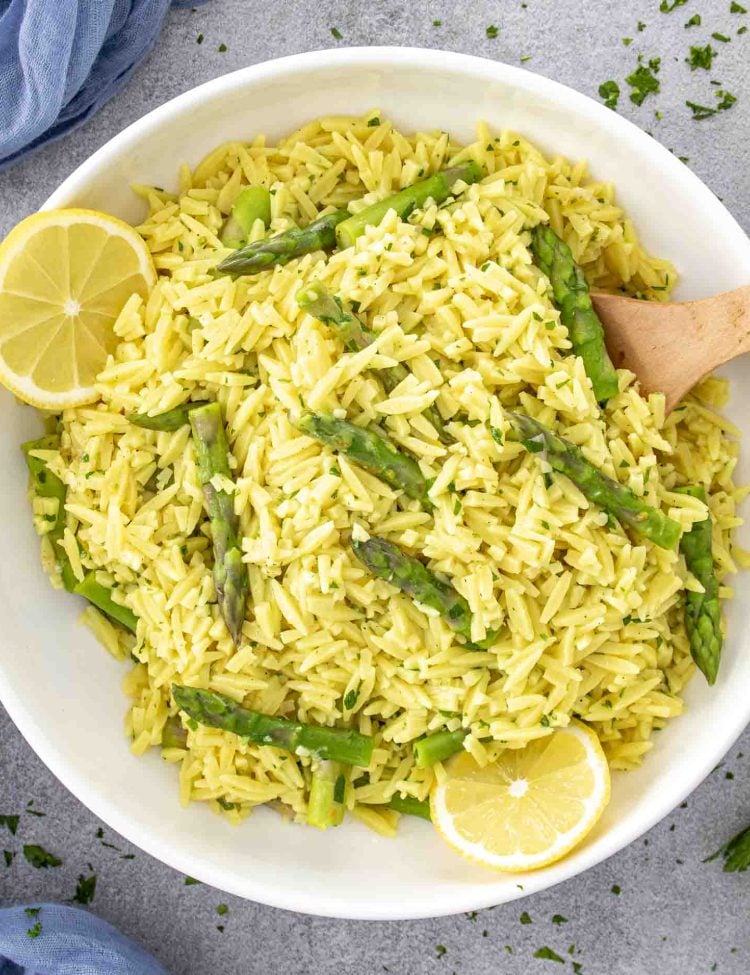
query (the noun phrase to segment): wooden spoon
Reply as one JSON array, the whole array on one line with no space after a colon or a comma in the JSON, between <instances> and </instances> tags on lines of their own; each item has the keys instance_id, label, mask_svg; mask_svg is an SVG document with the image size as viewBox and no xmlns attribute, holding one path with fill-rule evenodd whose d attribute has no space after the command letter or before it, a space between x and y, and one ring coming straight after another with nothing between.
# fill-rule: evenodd
<instances>
[{"instance_id":1,"label":"wooden spoon","mask_svg":"<svg viewBox=\"0 0 750 975\"><path fill-rule=\"evenodd\" d=\"M593 294L592 300L605 329L607 347L615 367L628 369L637 375L643 394L658 391L665 394L667 414L702 379L720 365L750 350L750 285L701 300L664 303L640 300L617 295Z\"/></svg>"}]
</instances>

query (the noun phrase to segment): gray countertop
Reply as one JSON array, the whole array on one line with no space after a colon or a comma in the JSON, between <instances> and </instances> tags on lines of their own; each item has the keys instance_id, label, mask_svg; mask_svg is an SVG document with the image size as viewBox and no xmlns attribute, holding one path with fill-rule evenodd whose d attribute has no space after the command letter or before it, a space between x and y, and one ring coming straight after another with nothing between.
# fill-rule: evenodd
<instances>
[{"instance_id":1,"label":"gray countertop","mask_svg":"<svg viewBox=\"0 0 750 975\"><path fill-rule=\"evenodd\" d=\"M686 804L626 850L583 875L542 894L473 915L402 923L346 922L298 916L240 900L203 885L186 886L183 877L110 833L70 794L36 758L0 707L0 814L22 813L16 837L0 825L0 849L19 850L23 843L39 842L65 861L57 869L35 870L18 855L8 868L0 859L0 903L71 899L79 876L98 875L93 910L148 947L174 975L221 971L233 975L323 975L393 973L404 975L518 975L562 971L594 975L701 975L712 972L742 975L750 970L750 875L723 874L719 864L701 861L750 819L750 776L747 771L750 737L748 731ZM678 154L720 197L746 230L750 229L750 81L750 13L729 12L731 0L686 0L670 13L660 12L659 0L618 3L601 0L483 0L458 7L444 0L319 0L315 5L297 0L268 4L252 0L214 0L202 8L171 11L155 50L124 91L83 129L0 176L0 235L37 206L83 160L126 125L169 98L219 74L274 57L337 45L407 45L444 48L519 64L595 96L601 82L614 78L622 89L618 109ZM660 59L661 92L638 107L629 100L626 77L637 67L637 56ZM694 121L686 100L713 107L719 87L738 96L736 105L703 121ZM685 60L691 45L709 44L717 51L711 71L691 70ZM565 959L564 966L533 956L544 945ZM683 26L695 13L702 15L700 26ZM31 801L44 818L24 812ZM500 28L496 38L485 36L489 25Z\"/></svg>"}]
</instances>

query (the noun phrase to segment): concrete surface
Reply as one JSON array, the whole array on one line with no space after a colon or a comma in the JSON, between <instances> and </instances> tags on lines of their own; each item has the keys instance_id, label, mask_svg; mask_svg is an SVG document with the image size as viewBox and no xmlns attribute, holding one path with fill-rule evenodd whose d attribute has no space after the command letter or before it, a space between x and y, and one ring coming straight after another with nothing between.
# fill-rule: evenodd
<instances>
[{"instance_id":1,"label":"concrete surface","mask_svg":"<svg viewBox=\"0 0 750 975\"><path fill-rule=\"evenodd\" d=\"M718 863L703 864L703 859L750 820L749 731L690 800L640 841L595 869L550 891L475 915L404 923L343 922L297 916L242 901L205 886L186 886L183 877L112 835L96 836L101 824L42 766L0 708L0 814L21 813L17 836L0 825L0 849L19 852L8 868L0 858L0 903L72 898L79 875L98 877L92 909L147 946L174 975L219 971L233 975L377 975L531 975L559 970L587 975L743 975L750 970L750 875L723 874ZM127 124L174 95L229 70L277 56L336 45L405 44L462 51L519 64L556 79L595 97L602 81L615 78L622 87L619 109L682 157L723 200L747 231L750 227L750 84L748 80L750 34L736 34L750 16L730 12L730 0L689 0L669 13L660 12L658 0L619 3L601 0L483 0L458 7L446 0L329 0L262 3L257 0L213 0L203 8L171 12L157 48L127 88L85 128L0 176L0 235L39 204L77 164ZM661 93L638 107L629 101L625 77L635 69L637 55L661 58ZM737 105L705 121L693 121L685 100L714 106L719 86L737 95ZM63 859L62 867L34 870L19 853L23 843L38 842ZM711 72L690 70L685 61L690 46L710 42L717 52ZM557 953L564 962L533 957L545 945ZM682 26L696 13L702 16L701 26ZM731 37L729 44L710 38L713 31ZM485 36L489 25L500 28L497 38ZM25 812L30 801L43 818Z\"/></svg>"}]
</instances>

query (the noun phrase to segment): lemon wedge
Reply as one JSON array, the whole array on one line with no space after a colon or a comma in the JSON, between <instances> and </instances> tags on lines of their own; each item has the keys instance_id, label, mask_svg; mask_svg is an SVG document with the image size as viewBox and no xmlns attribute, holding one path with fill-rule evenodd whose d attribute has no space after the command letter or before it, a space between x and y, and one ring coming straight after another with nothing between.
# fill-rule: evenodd
<instances>
[{"instance_id":1,"label":"lemon wedge","mask_svg":"<svg viewBox=\"0 0 750 975\"><path fill-rule=\"evenodd\" d=\"M446 763L443 775L431 794L431 814L434 825L445 841L467 859L498 870L517 872L539 868L560 859L581 841L597 822L609 800L610 782L608 763L596 734L581 723L574 722L569 727L558 729L548 736L534 741L521 750L508 749L494 762L482 768L469 753L464 752Z\"/></svg>"},{"instance_id":2,"label":"lemon wedge","mask_svg":"<svg viewBox=\"0 0 750 975\"><path fill-rule=\"evenodd\" d=\"M157 277L146 243L131 226L107 214L85 209L64 209L38 212L19 223L0 245L0 382L22 400L41 409L56 411L96 401L95 378L119 341L112 327L128 297L136 291L145 298Z\"/></svg>"}]
</instances>

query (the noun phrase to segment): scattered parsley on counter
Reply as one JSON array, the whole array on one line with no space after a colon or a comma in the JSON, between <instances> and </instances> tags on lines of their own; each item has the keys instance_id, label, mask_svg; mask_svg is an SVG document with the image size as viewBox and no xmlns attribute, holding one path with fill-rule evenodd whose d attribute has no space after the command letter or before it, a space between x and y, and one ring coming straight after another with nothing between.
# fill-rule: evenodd
<instances>
[{"instance_id":1,"label":"scattered parsley on counter","mask_svg":"<svg viewBox=\"0 0 750 975\"><path fill-rule=\"evenodd\" d=\"M722 43L729 43L731 39L730 37L724 34L717 32L715 32L710 36L714 39Z\"/></svg>"},{"instance_id":2,"label":"scattered parsley on counter","mask_svg":"<svg viewBox=\"0 0 750 975\"><path fill-rule=\"evenodd\" d=\"M219 916L223 916L227 914L229 910L228 905L221 903L216 908L216 912Z\"/></svg>"},{"instance_id":3,"label":"scattered parsley on counter","mask_svg":"<svg viewBox=\"0 0 750 975\"><path fill-rule=\"evenodd\" d=\"M520 57L520 61L521 63L525 63L532 59L532 55L524 55Z\"/></svg>"},{"instance_id":4,"label":"scattered parsley on counter","mask_svg":"<svg viewBox=\"0 0 750 975\"><path fill-rule=\"evenodd\" d=\"M28 907L24 909L24 913L29 917L37 917L41 911L41 907Z\"/></svg>"},{"instance_id":5,"label":"scattered parsley on counter","mask_svg":"<svg viewBox=\"0 0 750 975\"><path fill-rule=\"evenodd\" d=\"M720 856L724 858L723 871L728 872L743 872L750 868L750 826L736 835L723 846L702 862L710 862Z\"/></svg>"},{"instance_id":6,"label":"scattered parsley on counter","mask_svg":"<svg viewBox=\"0 0 750 975\"><path fill-rule=\"evenodd\" d=\"M3 854L5 865L6 867L10 867L12 863L15 856L15 851L3 850Z\"/></svg>"},{"instance_id":7,"label":"scattered parsley on counter","mask_svg":"<svg viewBox=\"0 0 750 975\"><path fill-rule=\"evenodd\" d=\"M700 26L702 22L701 14L694 14L684 25L685 29L695 26Z\"/></svg>"},{"instance_id":8,"label":"scattered parsley on counter","mask_svg":"<svg viewBox=\"0 0 750 975\"><path fill-rule=\"evenodd\" d=\"M202 882L191 876L186 876L184 881L184 885L187 886L202 884L200 883Z\"/></svg>"},{"instance_id":9,"label":"scattered parsley on counter","mask_svg":"<svg viewBox=\"0 0 750 975\"><path fill-rule=\"evenodd\" d=\"M89 876L79 875L75 892L72 901L81 905L89 905L94 899L97 879L95 873Z\"/></svg>"},{"instance_id":10,"label":"scattered parsley on counter","mask_svg":"<svg viewBox=\"0 0 750 975\"><path fill-rule=\"evenodd\" d=\"M519 920L521 924L527 925L533 923L532 919L528 913L528 912L524 911L520 916Z\"/></svg>"},{"instance_id":11,"label":"scattered parsley on counter","mask_svg":"<svg viewBox=\"0 0 750 975\"><path fill-rule=\"evenodd\" d=\"M343 36L336 26L329 29L331 34L336 40L342 40Z\"/></svg>"},{"instance_id":12,"label":"scattered parsley on counter","mask_svg":"<svg viewBox=\"0 0 750 975\"><path fill-rule=\"evenodd\" d=\"M716 52L709 43L705 47L695 46L690 46L690 53L686 60L690 67L693 71L699 68L710 70L712 65L713 58Z\"/></svg>"},{"instance_id":13,"label":"scattered parsley on counter","mask_svg":"<svg viewBox=\"0 0 750 975\"><path fill-rule=\"evenodd\" d=\"M659 93L661 84L656 76L659 70L660 64L660 58L651 58L647 64L640 63L635 71L628 75L625 80L631 88L630 99L634 104L641 106L648 95Z\"/></svg>"},{"instance_id":14,"label":"scattered parsley on counter","mask_svg":"<svg viewBox=\"0 0 750 975\"><path fill-rule=\"evenodd\" d=\"M218 52L221 53L225 53L228 49L226 44L225 43L221 43L218 47Z\"/></svg>"},{"instance_id":15,"label":"scattered parsley on counter","mask_svg":"<svg viewBox=\"0 0 750 975\"><path fill-rule=\"evenodd\" d=\"M441 959L447 952L447 948L441 944L437 944L436 947L436 958Z\"/></svg>"},{"instance_id":16,"label":"scattered parsley on counter","mask_svg":"<svg viewBox=\"0 0 750 975\"><path fill-rule=\"evenodd\" d=\"M27 844L23 846L23 854L26 860L33 866L38 869L46 869L50 867L57 867L61 865L63 861L40 846L35 844Z\"/></svg>"},{"instance_id":17,"label":"scattered parsley on counter","mask_svg":"<svg viewBox=\"0 0 750 975\"><path fill-rule=\"evenodd\" d=\"M638 32L643 32L647 26L644 22L640 21L637 24L637 28Z\"/></svg>"},{"instance_id":18,"label":"scattered parsley on counter","mask_svg":"<svg viewBox=\"0 0 750 975\"><path fill-rule=\"evenodd\" d=\"M487 38L492 39L496 39L499 33L499 28L494 25L487 26L485 31Z\"/></svg>"},{"instance_id":19,"label":"scattered parsley on counter","mask_svg":"<svg viewBox=\"0 0 750 975\"><path fill-rule=\"evenodd\" d=\"M550 948L546 946L543 946L536 951L533 955L534 958L543 959L557 962L565 965L565 960Z\"/></svg>"},{"instance_id":20,"label":"scattered parsley on counter","mask_svg":"<svg viewBox=\"0 0 750 975\"><path fill-rule=\"evenodd\" d=\"M731 92L720 89L716 91L717 103L715 107L706 106L690 101L686 101L686 105L691 109L693 120L702 120L711 117L721 111L727 110L735 104L737 99Z\"/></svg>"},{"instance_id":21,"label":"scattered parsley on counter","mask_svg":"<svg viewBox=\"0 0 750 975\"><path fill-rule=\"evenodd\" d=\"M199 33L196 38L196 43L200 45L201 44L203 43L204 39L204 35L201 33Z\"/></svg>"},{"instance_id":22,"label":"scattered parsley on counter","mask_svg":"<svg viewBox=\"0 0 750 975\"><path fill-rule=\"evenodd\" d=\"M611 893L618 896L621 894L621 888L619 885L615 884L611 886Z\"/></svg>"},{"instance_id":23,"label":"scattered parsley on counter","mask_svg":"<svg viewBox=\"0 0 750 975\"><path fill-rule=\"evenodd\" d=\"M20 819L20 815L8 815L0 814L0 826L6 826L13 835L16 835L18 824Z\"/></svg>"},{"instance_id":24,"label":"scattered parsley on counter","mask_svg":"<svg viewBox=\"0 0 750 975\"><path fill-rule=\"evenodd\" d=\"M568 923L568 919L560 914L554 914L551 920L553 924L559 925L564 923Z\"/></svg>"},{"instance_id":25,"label":"scattered parsley on counter","mask_svg":"<svg viewBox=\"0 0 750 975\"><path fill-rule=\"evenodd\" d=\"M670 13L677 8L686 4L688 0L672 0L672 3L667 0L661 0L659 8L660 12L665 13Z\"/></svg>"},{"instance_id":26,"label":"scattered parsley on counter","mask_svg":"<svg viewBox=\"0 0 750 975\"><path fill-rule=\"evenodd\" d=\"M612 80L604 81L599 87L597 92L604 101L605 106L613 110L617 108L620 92L620 88L616 81Z\"/></svg>"},{"instance_id":27,"label":"scattered parsley on counter","mask_svg":"<svg viewBox=\"0 0 750 975\"><path fill-rule=\"evenodd\" d=\"M438 27L442 26L442 20L436 19L432 21L432 26L434 27Z\"/></svg>"},{"instance_id":28,"label":"scattered parsley on counter","mask_svg":"<svg viewBox=\"0 0 750 975\"><path fill-rule=\"evenodd\" d=\"M37 921L31 928L27 929L27 936L33 939L37 937L41 934L42 930L42 925L40 921Z\"/></svg>"},{"instance_id":29,"label":"scattered parsley on counter","mask_svg":"<svg viewBox=\"0 0 750 975\"><path fill-rule=\"evenodd\" d=\"M633 43L633 39L630 37L623 37L622 40L623 45L627 47L631 45Z\"/></svg>"},{"instance_id":30,"label":"scattered parsley on counter","mask_svg":"<svg viewBox=\"0 0 750 975\"><path fill-rule=\"evenodd\" d=\"M748 29L747 25L744 25L737 30L737 35L741 35L747 32L749 30Z\"/></svg>"},{"instance_id":31,"label":"scattered parsley on counter","mask_svg":"<svg viewBox=\"0 0 750 975\"><path fill-rule=\"evenodd\" d=\"M747 13L747 9L738 3L733 0L730 6L730 13L743 14Z\"/></svg>"}]
</instances>

